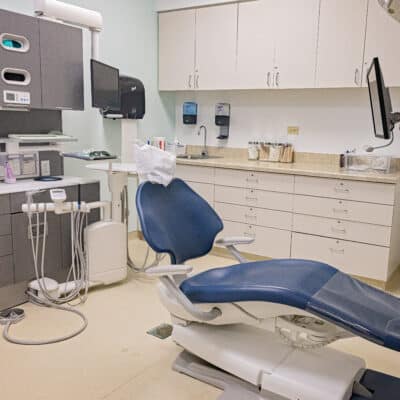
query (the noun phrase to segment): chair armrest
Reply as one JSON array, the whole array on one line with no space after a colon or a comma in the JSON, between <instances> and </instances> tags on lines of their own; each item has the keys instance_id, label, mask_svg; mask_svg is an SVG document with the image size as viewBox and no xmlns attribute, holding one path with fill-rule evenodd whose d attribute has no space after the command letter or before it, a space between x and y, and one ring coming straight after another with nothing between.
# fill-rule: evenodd
<instances>
[{"instance_id":1,"label":"chair armrest","mask_svg":"<svg viewBox=\"0 0 400 400\"><path fill-rule=\"evenodd\" d=\"M165 266L161 266L153 267L149 268L145 271L147 275L156 276L163 276L186 275L192 272L193 271L193 267L185 265L167 265Z\"/></svg>"},{"instance_id":2,"label":"chair armrest","mask_svg":"<svg viewBox=\"0 0 400 400\"><path fill-rule=\"evenodd\" d=\"M216 243L220 245L227 246L244 245L253 243L255 239L250 237L244 236L236 237L230 237L222 238L217 240Z\"/></svg>"}]
</instances>

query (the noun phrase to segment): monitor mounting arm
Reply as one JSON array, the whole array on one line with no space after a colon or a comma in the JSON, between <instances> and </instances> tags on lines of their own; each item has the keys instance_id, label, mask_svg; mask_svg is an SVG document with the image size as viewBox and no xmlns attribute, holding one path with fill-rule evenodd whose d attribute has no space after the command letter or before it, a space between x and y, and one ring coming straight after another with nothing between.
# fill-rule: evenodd
<instances>
[{"instance_id":1,"label":"monitor mounting arm","mask_svg":"<svg viewBox=\"0 0 400 400\"><path fill-rule=\"evenodd\" d=\"M99 34L103 27L103 16L98 12L62 2L57 0L35 0L34 5L35 15L39 17L54 19L67 23L89 29L91 31L92 41L92 59L98 59L99 53Z\"/></svg>"}]
</instances>

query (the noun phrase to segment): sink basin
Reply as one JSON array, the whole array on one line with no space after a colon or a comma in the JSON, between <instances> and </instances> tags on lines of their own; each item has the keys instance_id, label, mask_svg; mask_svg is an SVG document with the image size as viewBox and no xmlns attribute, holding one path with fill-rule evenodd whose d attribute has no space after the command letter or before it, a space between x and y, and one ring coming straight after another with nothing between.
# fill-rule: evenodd
<instances>
[{"instance_id":1,"label":"sink basin","mask_svg":"<svg viewBox=\"0 0 400 400\"><path fill-rule=\"evenodd\" d=\"M220 156L207 155L195 154L186 154L184 155L178 155L177 157L178 159L197 160L201 160L214 159L223 158Z\"/></svg>"}]
</instances>

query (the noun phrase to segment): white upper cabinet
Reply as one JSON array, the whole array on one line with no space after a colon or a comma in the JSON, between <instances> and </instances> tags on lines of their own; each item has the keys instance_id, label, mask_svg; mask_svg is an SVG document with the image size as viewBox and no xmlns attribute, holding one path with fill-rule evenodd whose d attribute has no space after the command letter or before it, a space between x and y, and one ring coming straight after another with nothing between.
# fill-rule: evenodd
<instances>
[{"instance_id":1,"label":"white upper cabinet","mask_svg":"<svg viewBox=\"0 0 400 400\"><path fill-rule=\"evenodd\" d=\"M248 89L273 88L273 79L276 32L275 26L276 22L276 18L274 18L274 6L277 0L262 0L258 1L239 3L238 28L238 52L236 82L236 87L240 89Z\"/></svg>"},{"instance_id":2,"label":"white upper cabinet","mask_svg":"<svg viewBox=\"0 0 400 400\"><path fill-rule=\"evenodd\" d=\"M380 6L376 0L370 0L369 4L367 25L367 29L364 70L364 87L366 84L366 78L367 71L374 57L379 57L385 80L385 84L389 87L400 87L400 52L398 46L398 41L400 37L400 24L394 19L390 17L384 9Z\"/></svg>"},{"instance_id":3,"label":"white upper cabinet","mask_svg":"<svg viewBox=\"0 0 400 400\"><path fill-rule=\"evenodd\" d=\"M196 10L184 10L159 14L159 90L187 90L194 89L195 81L194 73L195 65L195 42Z\"/></svg>"},{"instance_id":4,"label":"white upper cabinet","mask_svg":"<svg viewBox=\"0 0 400 400\"><path fill-rule=\"evenodd\" d=\"M367 20L368 0L352 0L349 7L349 0L321 0L317 71L317 87L324 88L357 87L361 86L362 82L362 75L366 24ZM389 18L385 18L387 23Z\"/></svg>"},{"instance_id":5,"label":"white upper cabinet","mask_svg":"<svg viewBox=\"0 0 400 400\"><path fill-rule=\"evenodd\" d=\"M319 9L320 0L275 0L276 23L275 24L277 30L276 39L274 84L278 88L284 89L295 88L311 88L315 87L315 72L317 52Z\"/></svg>"},{"instance_id":6,"label":"white upper cabinet","mask_svg":"<svg viewBox=\"0 0 400 400\"><path fill-rule=\"evenodd\" d=\"M196 13L196 59L195 82L195 88L203 90L229 89L234 87L234 82L236 66L237 38L237 17L238 3L218 6L199 8Z\"/></svg>"}]
</instances>

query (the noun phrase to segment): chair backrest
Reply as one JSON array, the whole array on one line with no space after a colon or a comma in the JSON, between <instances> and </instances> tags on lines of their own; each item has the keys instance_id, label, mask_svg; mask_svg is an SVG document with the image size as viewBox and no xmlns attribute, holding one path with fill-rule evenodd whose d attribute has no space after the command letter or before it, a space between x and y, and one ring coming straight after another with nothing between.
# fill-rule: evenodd
<instances>
[{"instance_id":1,"label":"chair backrest","mask_svg":"<svg viewBox=\"0 0 400 400\"><path fill-rule=\"evenodd\" d=\"M223 228L223 224L220 218L206 201L191 189L186 183L179 179L174 179L167 187L157 184L146 182L139 186L136 197L136 204L143 235L150 246L155 252L170 254L172 264L181 264L188 260L208 254L212 248L216 236Z\"/></svg>"}]
</instances>

